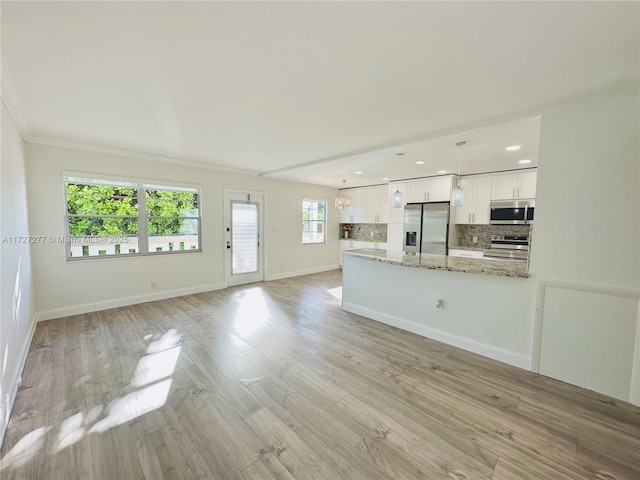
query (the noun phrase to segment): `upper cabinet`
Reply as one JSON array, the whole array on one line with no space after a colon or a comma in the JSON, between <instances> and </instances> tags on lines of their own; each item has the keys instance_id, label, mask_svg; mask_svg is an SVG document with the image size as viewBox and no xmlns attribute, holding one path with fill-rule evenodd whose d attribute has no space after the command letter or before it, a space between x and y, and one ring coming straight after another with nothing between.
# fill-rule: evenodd
<instances>
[{"instance_id":1,"label":"upper cabinet","mask_svg":"<svg viewBox=\"0 0 640 480\"><path fill-rule=\"evenodd\" d=\"M537 171L522 173L502 174L493 176L491 200L499 200L528 199L535 198L536 189Z\"/></svg>"},{"instance_id":2,"label":"upper cabinet","mask_svg":"<svg viewBox=\"0 0 640 480\"><path fill-rule=\"evenodd\" d=\"M410 181L407 182L408 186L407 199L405 203L413 203L430 202L449 201L451 197L452 180L453 176L442 176Z\"/></svg>"},{"instance_id":3,"label":"upper cabinet","mask_svg":"<svg viewBox=\"0 0 640 480\"><path fill-rule=\"evenodd\" d=\"M343 191L343 195L352 197L352 206L347 209L341 211L340 220L341 223L365 223L366 195L364 189L351 189Z\"/></svg>"},{"instance_id":4,"label":"upper cabinet","mask_svg":"<svg viewBox=\"0 0 640 480\"><path fill-rule=\"evenodd\" d=\"M478 176L476 177L467 177L460 180L460 185L464 191L464 197L463 206L455 208L455 224L489 224L490 216L490 205L492 190L492 176Z\"/></svg>"},{"instance_id":5,"label":"upper cabinet","mask_svg":"<svg viewBox=\"0 0 640 480\"><path fill-rule=\"evenodd\" d=\"M389 207L388 186L383 186L381 187L374 187L365 189L366 206L365 211L364 223L388 223L389 219Z\"/></svg>"},{"instance_id":6,"label":"upper cabinet","mask_svg":"<svg viewBox=\"0 0 640 480\"><path fill-rule=\"evenodd\" d=\"M388 186L381 187L362 188L345 190L343 195L352 197L352 206L340 212L340 223L387 223L389 220Z\"/></svg>"}]
</instances>

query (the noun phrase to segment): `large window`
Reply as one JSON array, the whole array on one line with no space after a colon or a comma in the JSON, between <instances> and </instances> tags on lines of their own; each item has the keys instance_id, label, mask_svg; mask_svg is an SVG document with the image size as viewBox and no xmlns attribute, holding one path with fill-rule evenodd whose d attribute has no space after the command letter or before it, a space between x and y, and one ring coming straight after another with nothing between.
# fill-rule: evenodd
<instances>
[{"instance_id":1,"label":"large window","mask_svg":"<svg viewBox=\"0 0 640 480\"><path fill-rule=\"evenodd\" d=\"M303 199L302 206L302 244L312 244L325 243L326 239L326 202L317 200Z\"/></svg>"},{"instance_id":2,"label":"large window","mask_svg":"<svg viewBox=\"0 0 640 480\"><path fill-rule=\"evenodd\" d=\"M138 255L200 251L200 191L196 189L72 177L65 177L66 218L67 230L67 258L71 259L93 257Z\"/></svg>"}]
</instances>

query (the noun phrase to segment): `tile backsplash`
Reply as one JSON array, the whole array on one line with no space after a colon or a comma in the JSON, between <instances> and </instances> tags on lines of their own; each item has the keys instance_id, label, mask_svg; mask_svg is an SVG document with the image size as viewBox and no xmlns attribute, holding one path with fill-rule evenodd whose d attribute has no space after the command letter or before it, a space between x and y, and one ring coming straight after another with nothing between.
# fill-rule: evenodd
<instances>
[{"instance_id":1,"label":"tile backsplash","mask_svg":"<svg viewBox=\"0 0 640 480\"><path fill-rule=\"evenodd\" d=\"M350 239L361 241L382 242L387 242L387 224L379 224L351 223L352 228L347 237ZM338 234L340 239L344 238L343 224L340 224Z\"/></svg>"},{"instance_id":2,"label":"tile backsplash","mask_svg":"<svg viewBox=\"0 0 640 480\"><path fill-rule=\"evenodd\" d=\"M488 248L490 243L492 234L511 235L525 235L530 234L531 225L457 225L458 241L459 247L465 247ZM475 245L472 240L474 236L478 236L478 241Z\"/></svg>"}]
</instances>

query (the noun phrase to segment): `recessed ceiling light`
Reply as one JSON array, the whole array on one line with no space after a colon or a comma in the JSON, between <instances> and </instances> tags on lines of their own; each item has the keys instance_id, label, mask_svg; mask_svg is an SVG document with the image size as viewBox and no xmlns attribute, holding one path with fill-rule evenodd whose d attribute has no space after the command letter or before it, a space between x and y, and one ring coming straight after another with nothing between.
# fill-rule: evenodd
<instances>
[{"instance_id":1,"label":"recessed ceiling light","mask_svg":"<svg viewBox=\"0 0 640 480\"><path fill-rule=\"evenodd\" d=\"M423 161L416 161L415 163L418 165L423 165L427 162Z\"/></svg>"},{"instance_id":2,"label":"recessed ceiling light","mask_svg":"<svg viewBox=\"0 0 640 480\"><path fill-rule=\"evenodd\" d=\"M436 173L441 174L446 174L447 172L447 170L440 170Z\"/></svg>"},{"instance_id":3,"label":"recessed ceiling light","mask_svg":"<svg viewBox=\"0 0 640 480\"><path fill-rule=\"evenodd\" d=\"M388 181L389 179L389 177L383 177L382 180L384 181Z\"/></svg>"},{"instance_id":4,"label":"recessed ceiling light","mask_svg":"<svg viewBox=\"0 0 640 480\"><path fill-rule=\"evenodd\" d=\"M356 174L363 174L364 172L359 170L354 172Z\"/></svg>"},{"instance_id":5,"label":"recessed ceiling light","mask_svg":"<svg viewBox=\"0 0 640 480\"><path fill-rule=\"evenodd\" d=\"M516 151L521 149L521 146L517 145L507 146L506 149L508 151Z\"/></svg>"},{"instance_id":6,"label":"recessed ceiling light","mask_svg":"<svg viewBox=\"0 0 640 480\"><path fill-rule=\"evenodd\" d=\"M529 159L522 159L524 160L519 160L518 163L521 164L527 164L531 163L531 160Z\"/></svg>"}]
</instances>

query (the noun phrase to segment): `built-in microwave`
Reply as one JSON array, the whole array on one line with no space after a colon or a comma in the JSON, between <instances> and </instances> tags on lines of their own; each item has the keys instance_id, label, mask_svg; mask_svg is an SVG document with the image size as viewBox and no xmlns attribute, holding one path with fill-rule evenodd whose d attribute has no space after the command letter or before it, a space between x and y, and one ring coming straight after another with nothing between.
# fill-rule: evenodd
<instances>
[{"instance_id":1,"label":"built-in microwave","mask_svg":"<svg viewBox=\"0 0 640 480\"><path fill-rule=\"evenodd\" d=\"M504 225L511 224L528 224L533 223L535 203L534 200L512 200L508 201L493 201L490 205L490 224L500 224Z\"/></svg>"}]
</instances>

